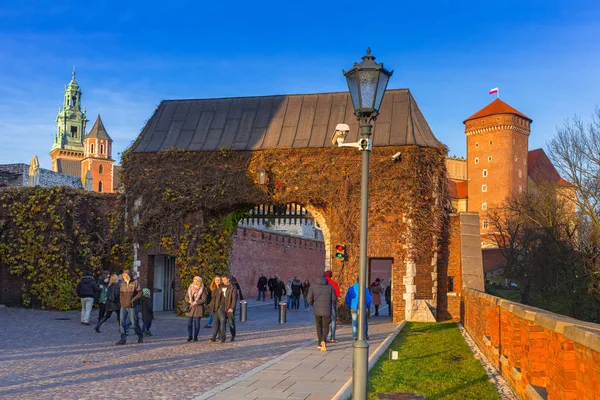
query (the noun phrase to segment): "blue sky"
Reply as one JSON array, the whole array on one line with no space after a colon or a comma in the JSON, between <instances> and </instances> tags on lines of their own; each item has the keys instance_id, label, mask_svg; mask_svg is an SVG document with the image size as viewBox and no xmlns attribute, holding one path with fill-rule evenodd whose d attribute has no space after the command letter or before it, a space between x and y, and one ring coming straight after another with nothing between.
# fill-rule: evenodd
<instances>
[{"instance_id":1,"label":"blue sky","mask_svg":"<svg viewBox=\"0 0 600 400\"><path fill-rule=\"evenodd\" d=\"M395 70L389 88L410 88L436 136L450 147L450 154L465 155L463 120L493 100L487 90L499 86L501 98L533 119L530 149L542 147L566 119L577 114L587 119L600 100L600 1L480 1L360 2L346 1L246 2L160 1L130 2L34 1L22 0L15 2L0 2L0 163L29 162L33 153L39 156L42 167L50 168L49 152L56 129L54 120L74 64L91 125L99 108L106 127L114 142L114 153L121 153L135 138L161 99L194 98L319 92L348 90L340 70L349 68L370 45L378 61Z\"/></svg>"}]
</instances>

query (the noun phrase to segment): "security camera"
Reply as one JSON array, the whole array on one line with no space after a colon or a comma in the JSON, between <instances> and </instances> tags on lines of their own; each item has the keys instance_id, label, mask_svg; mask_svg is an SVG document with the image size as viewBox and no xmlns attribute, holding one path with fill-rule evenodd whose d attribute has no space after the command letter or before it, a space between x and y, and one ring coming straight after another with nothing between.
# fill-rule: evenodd
<instances>
[{"instance_id":1,"label":"security camera","mask_svg":"<svg viewBox=\"0 0 600 400\"><path fill-rule=\"evenodd\" d=\"M400 162L402 159L402 153L400 152L398 152L394 154L391 158L393 161Z\"/></svg>"},{"instance_id":2,"label":"security camera","mask_svg":"<svg viewBox=\"0 0 600 400\"><path fill-rule=\"evenodd\" d=\"M335 131L331 140L333 146L337 146L341 145L344 141L345 138L350 130L349 126L346 124L337 124L335 130Z\"/></svg>"}]
</instances>

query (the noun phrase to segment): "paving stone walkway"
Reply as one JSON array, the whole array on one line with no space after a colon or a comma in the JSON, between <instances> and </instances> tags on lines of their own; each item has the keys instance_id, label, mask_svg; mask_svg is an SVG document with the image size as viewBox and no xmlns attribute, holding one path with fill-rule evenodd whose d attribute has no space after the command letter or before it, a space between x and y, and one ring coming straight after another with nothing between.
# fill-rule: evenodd
<instances>
[{"instance_id":1,"label":"paving stone walkway","mask_svg":"<svg viewBox=\"0 0 600 400\"><path fill-rule=\"evenodd\" d=\"M218 345L207 342L212 330L202 328L199 342L187 342L187 321L170 313L158 313L152 328L154 335L138 345L135 335L129 336L130 342L124 346L115 346L119 333L115 317L102 326L100 335L94 331L92 326L81 326L79 311L57 312L8 308L0 308L0 399L98 399L133 398L156 399L189 399L206 392L304 344L315 336L313 313L301 311L288 311L288 323L279 325L277 312L270 303L256 305L256 300L249 300L248 323L237 322L238 334L235 342ZM92 319L97 319L97 310L93 310Z\"/></svg>"},{"instance_id":2,"label":"paving stone walkway","mask_svg":"<svg viewBox=\"0 0 600 400\"><path fill-rule=\"evenodd\" d=\"M194 400L202 400L206 399L217 400L253 399L257 400L284 399L328 400L333 398L338 391L343 388L352 376L352 340L349 326L344 326L338 329L337 337L340 342L326 346L328 351L324 353L319 350L315 340L307 345L280 358L274 363L269 363L247 374L241 378L215 389L211 392L199 396ZM392 324L388 318L382 317L373 317L370 322L369 331L370 357L379 347L397 328L399 324Z\"/></svg>"}]
</instances>

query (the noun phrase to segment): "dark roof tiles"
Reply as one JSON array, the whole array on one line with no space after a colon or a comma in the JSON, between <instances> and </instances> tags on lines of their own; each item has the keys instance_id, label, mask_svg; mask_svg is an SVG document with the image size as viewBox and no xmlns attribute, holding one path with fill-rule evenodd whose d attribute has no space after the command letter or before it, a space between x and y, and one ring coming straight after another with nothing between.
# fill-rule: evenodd
<instances>
[{"instance_id":1,"label":"dark roof tiles","mask_svg":"<svg viewBox=\"0 0 600 400\"><path fill-rule=\"evenodd\" d=\"M101 119L100 115L98 113L98 116L92 128L88 134L87 133L86 139L89 138L93 138L106 139L112 141L105 128Z\"/></svg>"},{"instance_id":2,"label":"dark roof tiles","mask_svg":"<svg viewBox=\"0 0 600 400\"><path fill-rule=\"evenodd\" d=\"M57 172L77 177L81 178L82 170L81 161L77 160L73 160L63 159L57 158Z\"/></svg>"},{"instance_id":3,"label":"dark roof tiles","mask_svg":"<svg viewBox=\"0 0 600 400\"><path fill-rule=\"evenodd\" d=\"M533 121L528 117L503 101L499 99L496 99L473 115L463 121L463 122L492 115L501 114L511 114L519 116L526 119L531 122Z\"/></svg>"},{"instance_id":4,"label":"dark roof tiles","mask_svg":"<svg viewBox=\"0 0 600 400\"><path fill-rule=\"evenodd\" d=\"M134 146L133 152L157 152L173 147L189 151L213 151L222 148L230 148L234 150L257 150L273 148L310 148L331 147L330 137L338 123L346 123L351 127L346 142L357 141L358 127L348 92L295 95L189 100L166 100L161 103L142 131ZM389 146L416 145L426 147L438 147L443 146L435 137L408 89L391 89L386 92L373 132L374 146Z\"/></svg>"}]
</instances>

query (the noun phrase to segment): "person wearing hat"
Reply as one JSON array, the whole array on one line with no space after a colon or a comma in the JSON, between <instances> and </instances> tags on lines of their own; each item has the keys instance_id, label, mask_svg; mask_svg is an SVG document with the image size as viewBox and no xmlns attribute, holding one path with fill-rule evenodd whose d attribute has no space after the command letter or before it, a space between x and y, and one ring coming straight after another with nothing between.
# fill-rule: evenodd
<instances>
[{"instance_id":1,"label":"person wearing hat","mask_svg":"<svg viewBox=\"0 0 600 400\"><path fill-rule=\"evenodd\" d=\"M135 332L138 337L138 343L142 343L143 341L142 331L139 325L139 320L135 319L134 303L141 298L142 291L137 280L131 280L132 274L130 270L125 270L122 275L123 281L120 286L120 322L121 340L115 344L122 345L126 344L127 331L128 329L126 322L128 318L134 327Z\"/></svg>"},{"instance_id":2,"label":"person wearing hat","mask_svg":"<svg viewBox=\"0 0 600 400\"><path fill-rule=\"evenodd\" d=\"M204 314L204 308L207 298L207 294L202 282L202 278L196 275L188 288L185 297L185 302L188 307L186 312L186 316L188 321L188 342L192 341L198 341L198 336L201 325L201 319Z\"/></svg>"},{"instance_id":3,"label":"person wearing hat","mask_svg":"<svg viewBox=\"0 0 600 400\"><path fill-rule=\"evenodd\" d=\"M153 318L153 304L151 296L150 288L142 288L142 296L140 300L141 313L142 317L143 326L142 327L142 334L146 336L152 336L150 329L152 324Z\"/></svg>"},{"instance_id":4,"label":"person wearing hat","mask_svg":"<svg viewBox=\"0 0 600 400\"><path fill-rule=\"evenodd\" d=\"M95 297L100 294L102 290L99 287L97 283L94 279L91 271L86 271L76 287L76 294L80 297L82 306L81 313L81 324L83 325L90 326L89 321Z\"/></svg>"}]
</instances>

